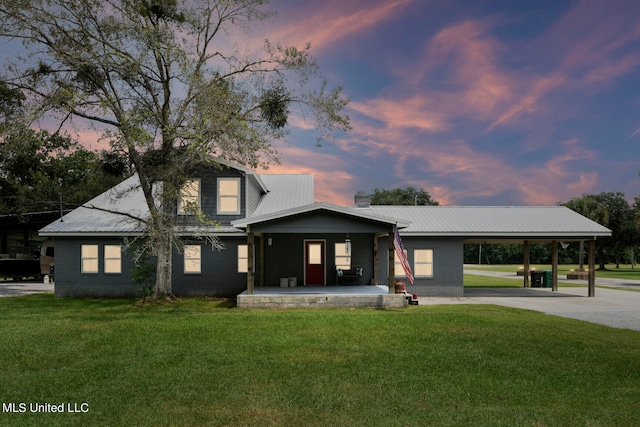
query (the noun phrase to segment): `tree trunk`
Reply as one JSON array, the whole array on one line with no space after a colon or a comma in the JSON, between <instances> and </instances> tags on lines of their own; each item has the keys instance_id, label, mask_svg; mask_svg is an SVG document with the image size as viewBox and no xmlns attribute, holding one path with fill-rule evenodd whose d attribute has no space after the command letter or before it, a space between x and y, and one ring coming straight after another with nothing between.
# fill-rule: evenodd
<instances>
[{"instance_id":1,"label":"tree trunk","mask_svg":"<svg viewBox=\"0 0 640 427\"><path fill-rule=\"evenodd\" d=\"M167 183L165 182L162 189L162 203L158 210L159 215L155 219L155 226L156 240L155 245L157 254L156 281L152 298L155 299L169 298L173 297L172 286L172 264L173 240L174 214L172 200L172 191L167 189Z\"/></svg>"},{"instance_id":2,"label":"tree trunk","mask_svg":"<svg viewBox=\"0 0 640 427\"><path fill-rule=\"evenodd\" d=\"M598 249L599 266L599 270L604 270L606 269L605 262L604 251L602 247L601 247L599 248Z\"/></svg>"},{"instance_id":3,"label":"tree trunk","mask_svg":"<svg viewBox=\"0 0 640 427\"><path fill-rule=\"evenodd\" d=\"M157 256L156 279L154 290L152 297L154 299L159 299L173 296L172 289L172 245L170 233L163 233L158 240L157 245Z\"/></svg>"}]
</instances>

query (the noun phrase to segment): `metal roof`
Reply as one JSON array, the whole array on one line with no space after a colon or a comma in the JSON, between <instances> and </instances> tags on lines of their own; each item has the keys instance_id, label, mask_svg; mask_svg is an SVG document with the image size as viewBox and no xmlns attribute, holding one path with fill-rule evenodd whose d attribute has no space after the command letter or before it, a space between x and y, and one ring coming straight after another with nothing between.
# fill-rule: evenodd
<instances>
[{"instance_id":1,"label":"metal roof","mask_svg":"<svg viewBox=\"0 0 640 427\"><path fill-rule=\"evenodd\" d=\"M369 210L375 214L401 219L410 222L410 226L400 231L402 235L443 236L460 236L467 239L521 239L526 238L549 239L579 239L611 236L611 230L563 206L398 206L372 206L368 208L351 208L355 210Z\"/></svg>"},{"instance_id":2,"label":"metal roof","mask_svg":"<svg viewBox=\"0 0 640 427\"><path fill-rule=\"evenodd\" d=\"M312 175L301 174L299 175L275 174L261 174L260 177L268 190L262 197L259 204L252 217L264 215L314 203L314 179Z\"/></svg>"},{"instance_id":3,"label":"metal roof","mask_svg":"<svg viewBox=\"0 0 640 427\"><path fill-rule=\"evenodd\" d=\"M251 217L234 221L231 227L217 228L215 233L238 233L249 225L321 210L384 223L397 224L402 235L462 237L467 242L481 242L485 239L494 241L551 240L583 240L611 236L610 230L563 206L488 206L480 207L458 206L373 206L364 208L342 207L325 203L314 203L314 180L312 175L267 174L257 175L248 170L241 169L258 182L264 192L257 208ZM141 233L144 225L133 217L145 220L150 215L136 174L106 192L67 214L60 220L53 222L40 230L42 236L99 234L106 235L121 235Z\"/></svg>"},{"instance_id":4,"label":"metal roof","mask_svg":"<svg viewBox=\"0 0 640 427\"><path fill-rule=\"evenodd\" d=\"M308 205L295 207L281 211L271 212L271 213L233 221L232 226L240 228L245 228L250 225L312 212L319 211L325 211L337 213L357 218L365 219L378 222L390 224L397 224L398 227L406 227L410 224L408 222L376 213L363 209L353 209L349 207L343 207L326 203L314 203Z\"/></svg>"},{"instance_id":5,"label":"metal roof","mask_svg":"<svg viewBox=\"0 0 640 427\"><path fill-rule=\"evenodd\" d=\"M131 216L145 220L150 216L137 174L126 180L65 215L62 219L51 223L40 230L42 236L69 235L84 235L98 232L102 235L126 235L142 233L144 228L142 223ZM253 216L262 215L278 212L304 205L312 204L314 196L314 183L312 175L257 175L246 169L240 169L258 182L261 188L265 191ZM213 233L238 233L243 231L233 227L218 227ZM195 232L190 229L187 234Z\"/></svg>"},{"instance_id":6,"label":"metal roof","mask_svg":"<svg viewBox=\"0 0 640 427\"><path fill-rule=\"evenodd\" d=\"M144 196L137 175L134 175L114 187L91 200L80 207L63 216L62 220L55 221L40 230L40 234L44 236L74 233L81 234L94 233L123 234L140 233L143 229L142 224L130 216L146 219L149 215Z\"/></svg>"}]
</instances>

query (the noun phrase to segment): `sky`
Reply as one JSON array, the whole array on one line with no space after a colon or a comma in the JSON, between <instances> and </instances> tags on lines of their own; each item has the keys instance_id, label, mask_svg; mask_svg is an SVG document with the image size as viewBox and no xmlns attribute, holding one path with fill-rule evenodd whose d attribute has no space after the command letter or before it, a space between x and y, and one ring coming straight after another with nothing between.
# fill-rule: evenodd
<instances>
[{"instance_id":1,"label":"sky","mask_svg":"<svg viewBox=\"0 0 640 427\"><path fill-rule=\"evenodd\" d=\"M332 86L341 85L350 102L345 112L351 117L352 132L338 135L334 141L316 148L314 133L303 126L293 127L290 143L279 146L281 164L270 167L266 173L309 173L315 175L315 200L350 206L355 192L411 186L424 189L442 205L554 205L582 195L620 190L630 200L640 195L640 3L636 0L321 0L271 0L277 14L263 30L268 39L302 47L308 41L323 74Z\"/></svg>"}]
</instances>

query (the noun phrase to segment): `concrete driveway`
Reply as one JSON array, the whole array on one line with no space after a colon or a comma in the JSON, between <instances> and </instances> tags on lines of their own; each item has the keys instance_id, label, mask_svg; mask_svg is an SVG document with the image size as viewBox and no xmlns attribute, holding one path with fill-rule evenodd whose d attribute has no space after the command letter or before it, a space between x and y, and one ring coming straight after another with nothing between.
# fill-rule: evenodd
<instances>
[{"instance_id":1,"label":"concrete driveway","mask_svg":"<svg viewBox=\"0 0 640 427\"><path fill-rule=\"evenodd\" d=\"M0 297L21 296L30 294L52 292L54 291L54 287L53 283L46 284L46 285L41 282L20 281L18 282L12 281L10 282L4 282L0 283Z\"/></svg>"},{"instance_id":2,"label":"concrete driveway","mask_svg":"<svg viewBox=\"0 0 640 427\"><path fill-rule=\"evenodd\" d=\"M595 298L588 297L587 281L568 281L574 284L583 284L583 287L562 287L563 282L567 279L559 279L559 290L555 293L549 288L465 288L463 298L420 298L420 305L439 304L493 304L537 311L553 315L591 322L618 328L622 328L640 331L640 292L622 289L640 289L640 281L596 278ZM474 270L465 270L465 274L474 274L513 279L522 282L523 278L517 276L513 273L502 273ZM617 289L602 288L602 286L612 287Z\"/></svg>"}]
</instances>

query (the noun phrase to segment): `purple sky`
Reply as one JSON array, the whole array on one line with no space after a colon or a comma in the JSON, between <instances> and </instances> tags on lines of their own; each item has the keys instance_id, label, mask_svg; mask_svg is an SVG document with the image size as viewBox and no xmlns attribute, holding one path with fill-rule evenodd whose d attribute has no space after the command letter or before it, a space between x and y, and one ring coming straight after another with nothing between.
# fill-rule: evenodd
<instances>
[{"instance_id":1,"label":"purple sky","mask_svg":"<svg viewBox=\"0 0 640 427\"><path fill-rule=\"evenodd\" d=\"M351 101L347 110L354 130L321 147L315 147L315 136L299 118L293 118L290 142L280 147L282 164L270 168L267 173L314 173L316 200L343 205L352 204L356 191L411 186L425 189L442 205L552 205L588 193L622 191L631 201L640 191L640 0L272 0L270 7L279 13L270 21L255 28L247 43L260 46L264 38L301 47L308 42L330 86L342 85ZM89 129L75 133L77 138L96 149L97 134Z\"/></svg>"},{"instance_id":2,"label":"purple sky","mask_svg":"<svg viewBox=\"0 0 640 427\"><path fill-rule=\"evenodd\" d=\"M629 200L640 194L640 6L639 0L482 0L273 0L270 6L279 12L266 29L270 40L301 46L307 41L331 85L343 85L345 94L352 99L347 111L352 119L353 131L318 149L312 136L301 127L293 129L291 145L281 147L282 164L267 171L314 173L317 201L351 205L356 191L411 186L424 188L443 205L550 205L589 193L623 191Z\"/></svg>"}]
</instances>

